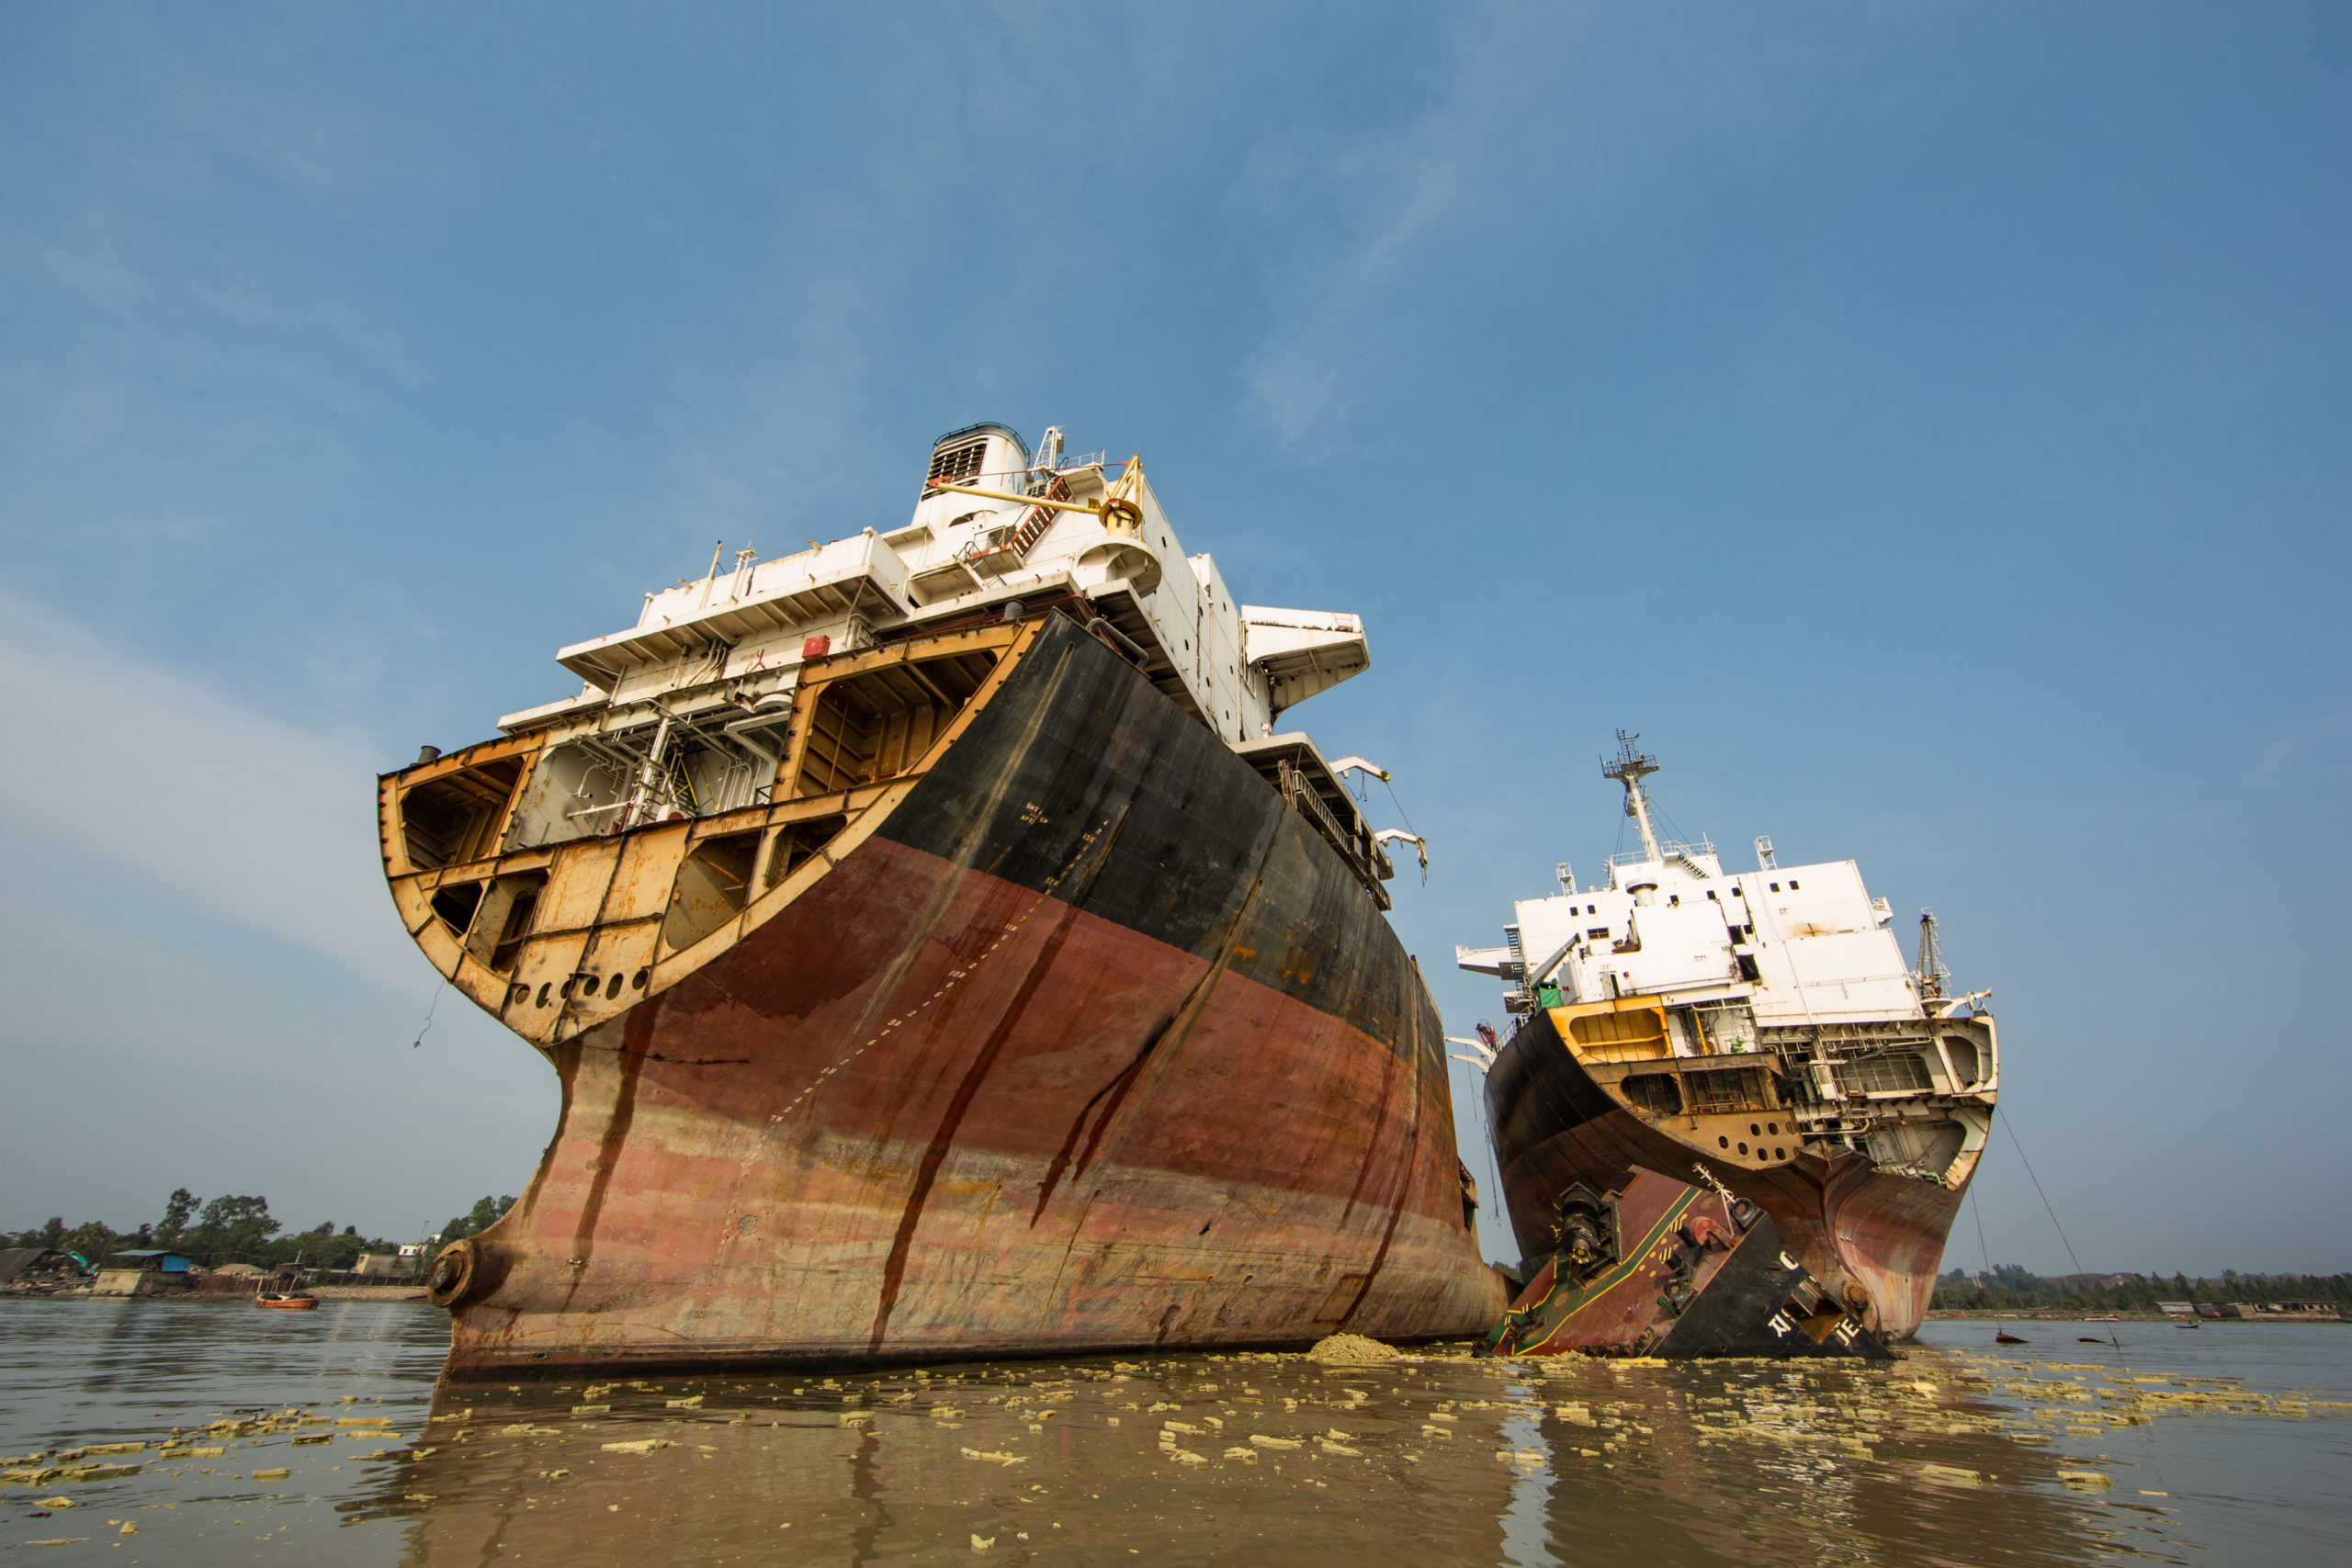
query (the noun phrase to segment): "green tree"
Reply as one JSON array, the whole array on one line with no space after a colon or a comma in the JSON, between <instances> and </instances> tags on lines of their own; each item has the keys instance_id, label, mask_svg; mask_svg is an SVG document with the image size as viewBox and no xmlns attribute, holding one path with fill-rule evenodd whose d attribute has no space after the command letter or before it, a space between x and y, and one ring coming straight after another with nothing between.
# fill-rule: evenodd
<instances>
[{"instance_id":1,"label":"green tree","mask_svg":"<svg viewBox=\"0 0 2352 1568\"><path fill-rule=\"evenodd\" d=\"M511 1195L495 1198L486 1195L478 1200L467 1214L452 1218L444 1228L441 1238L445 1243L475 1235L487 1229L513 1207L517 1199Z\"/></svg>"},{"instance_id":2,"label":"green tree","mask_svg":"<svg viewBox=\"0 0 2352 1568\"><path fill-rule=\"evenodd\" d=\"M158 1247L172 1247L178 1243L201 1201L186 1188L178 1188L173 1191L167 1201L164 1217L154 1227L153 1239Z\"/></svg>"},{"instance_id":3,"label":"green tree","mask_svg":"<svg viewBox=\"0 0 2352 1568\"><path fill-rule=\"evenodd\" d=\"M56 1250L77 1254L94 1267L101 1265L107 1257L119 1249L121 1237L108 1227L99 1222L86 1222L63 1234L55 1246Z\"/></svg>"},{"instance_id":4,"label":"green tree","mask_svg":"<svg viewBox=\"0 0 2352 1568\"><path fill-rule=\"evenodd\" d=\"M264 1250L271 1236L283 1226L270 1215L266 1196L219 1196L204 1205L194 1225L182 1235L180 1248L209 1268L231 1262L267 1262Z\"/></svg>"}]
</instances>

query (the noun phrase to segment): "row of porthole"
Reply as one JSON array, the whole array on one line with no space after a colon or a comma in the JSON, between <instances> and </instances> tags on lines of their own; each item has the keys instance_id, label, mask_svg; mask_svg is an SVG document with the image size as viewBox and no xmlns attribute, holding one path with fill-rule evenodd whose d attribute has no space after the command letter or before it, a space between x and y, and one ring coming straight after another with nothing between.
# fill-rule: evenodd
<instances>
[{"instance_id":1,"label":"row of porthole","mask_svg":"<svg viewBox=\"0 0 2352 1568\"><path fill-rule=\"evenodd\" d=\"M592 974L574 974L558 987L552 982L543 983L537 988L536 1006L545 1007L559 999L593 999L601 988L606 1000L618 999L626 977L616 971L607 980ZM520 1004L531 996L531 987L517 982L509 987L509 1005ZM650 969L641 968L627 979L630 988L642 991L650 981Z\"/></svg>"},{"instance_id":2,"label":"row of porthole","mask_svg":"<svg viewBox=\"0 0 2352 1568\"><path fill-rule=\"evenodd\" d=\"M1743 1141L1736 1145L1736 1153L1743 1157L1749 1156L1749 1145ZM1775 1147L1770 1150L1770 1156L1776 1159L1786 1159L1785 1148ZM1719 1139L1719 1145L1727 1149L1734 1147L1731 1138L1722 1135ZM1757 1147L1755 1157L1763 1158L1766 1153L1765 1146L1759 1143ZM1757 1132L1756 1124L1751 1124L1751 1134ZM1772 1123L1772 1130L1777 1134L1777 1123Z\"/></svg>"}]
</instances>

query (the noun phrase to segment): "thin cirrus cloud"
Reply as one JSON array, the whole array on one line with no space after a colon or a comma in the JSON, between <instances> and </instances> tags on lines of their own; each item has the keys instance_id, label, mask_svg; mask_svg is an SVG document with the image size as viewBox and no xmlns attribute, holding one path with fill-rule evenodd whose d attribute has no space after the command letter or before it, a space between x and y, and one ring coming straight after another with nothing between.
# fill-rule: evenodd
<instances>
[{"instance_id":1,"label":"thin cirrus cloud","mask_svg":"<svg viewBox=\"0 0 2352 1568\"><path fill-rule=\"evenodd\" d=\"M1269 137L1250 148L1230 194L1234 208L1261 220L1279 217L1295 243L1267 264L1272 325L1241 364L1241 411L1304 456L1326 456L1348 446L1367 406L1392 399L1396 385L1460 319L1489 259L1571 245L1577 226L1616 192L1641 186L1643 171L1689 145L1729 145L1797 113L1808 83L1839 69L1839 56L1804 49L1728 17L1717 25L1630 26L1589 8L1490 6L1469 14L1454 31L1417 109L1344 136L1321 129Z\"/></svg>"},{"instance_id":2,"label":"thin cirrus cloud","mask_svg":"<svg viewBox=\"0 0 2352 1568\"><path fill-rule=\"evenodd\" d=\"M56 853L61 809L78 824L70 850L76 862L104 866L107 882L165 896L207 924L226 923L288 943L372 986L414 989L419 968L382 897L369 801L375 761L361 735L308 730L259 713L204 682L124 650L92 631L11 594L0 593L0 649L17 694L11 728L19 758L44 761L0 770L0 809L14 860ZM78 882L55 889L68 908Z\"/></svg>"}]
</instances>

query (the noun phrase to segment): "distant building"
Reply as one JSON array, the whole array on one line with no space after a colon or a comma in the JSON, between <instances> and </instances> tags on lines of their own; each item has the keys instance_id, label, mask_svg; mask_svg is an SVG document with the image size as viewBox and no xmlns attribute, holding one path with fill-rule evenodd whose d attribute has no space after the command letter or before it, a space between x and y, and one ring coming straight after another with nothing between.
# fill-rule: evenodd
<instances>
[{"instance_id":1,"label":"distant building","mask_svg":"<svg viewBox=\"0 0 2352 1568\"><path fill-rule=\"evenodd\" d=\"M40 1247L0 1249L0 1286L12 1286L22 1292L40 1292L81 1281L89 1270L78 1255Z\"/></svg>"},{"instance_id":2,"label":"distant building","mask_svg":"<svg viewBox=\"0 0 2352 1568\"><path fill-rule=\"evenodd\" d=\"M404 1246L399 1254L360 1254L352 1271L356 1276L406 1279L413 1275L418 1266L418 1258Z\"/></svg>"},{"instance_id":3,"label":"distant building","mask_svg":"<svg viewBox=\"0 0 2352 1568\"><path fill-rule=\"evenodd\" d=\"M194 1267L192 1258L185 1255L161 1249L141 1249L114 1253L104 1259L91 1293L96 1296L145 1296L185 1291L189 1286Z\"/></svg>"},{"instance_id":4,"label":"distant building","mask_svg":"<svg viewBox=\"0 0 2352 1568\"><path fill-rule=\"evenodd\" d=\"M2159 1301L2156 1304L2157 1308L2167 1314L2187 1316L2195 1314L2194 1304L2187 1301L2177 1302Z\"/></svg>"}]
</instances>

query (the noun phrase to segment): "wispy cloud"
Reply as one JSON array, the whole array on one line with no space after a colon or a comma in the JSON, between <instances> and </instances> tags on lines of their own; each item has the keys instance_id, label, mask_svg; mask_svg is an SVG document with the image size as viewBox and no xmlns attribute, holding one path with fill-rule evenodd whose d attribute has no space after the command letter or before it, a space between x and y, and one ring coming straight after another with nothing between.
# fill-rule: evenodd
<instances>
[{"instance_id":1,"label":"wispy cloud","mask_svg":"<svg viewBox=\"0 0 2352 1568\"><path fill-rule=\"evenodd\" d=\"M421 972L381 890L371 797L376 759L357 735L309 731L275 719L166 666L127 653L102 637L16 596L0 592L0 656L12 678L11 767L0 772L0 840L20 864L32 840L52 856L69 834L73 860L107 870L114 887L170 897L208 925L224 923L267 935L334 963L354 978L406 991L418 988ZM71 916L79 901L68 886L49 894Z\"/></svg>"},{"instance_id":2,"label":"wispy cloud","mask_svg":"<svg viewBox=\"0 0 2352 1568\"><path fill-rule=\"evenodd\" d=\"M1860 39L1825 47L1813 28L1782 28L1736 10L1691 12L1676 20L1581 5L1527 6L1505 1L1464 15L1419 105L1365 132L1338 137L1320 125L1259 147L1232 190L1237 207L1293 231L1293 247L1276 265L1272 328L1242 366L1243 410L1294 448L1314 457L1348 447L1351 420L1388 394L1430 352L1430 336L1456 323L1491 259L1563 251L1613 192L1637 186L1696 139L1730 150L1800 113L1809 86L1863 51Z\"/></svg>"},{"instance_id":3,"label":"wispy cloud","mask_svg":"<svg viewBox=\"0 0 2352 1568\"><path fill-rule=\"evenodd\" d=\"M2276 781L2312 753L2324 751L2352 739L2352 705L2340 705L2312 715L2263 744L2258 752L2258 771L2263 779Z\"/></svg>"}]
</instances>

